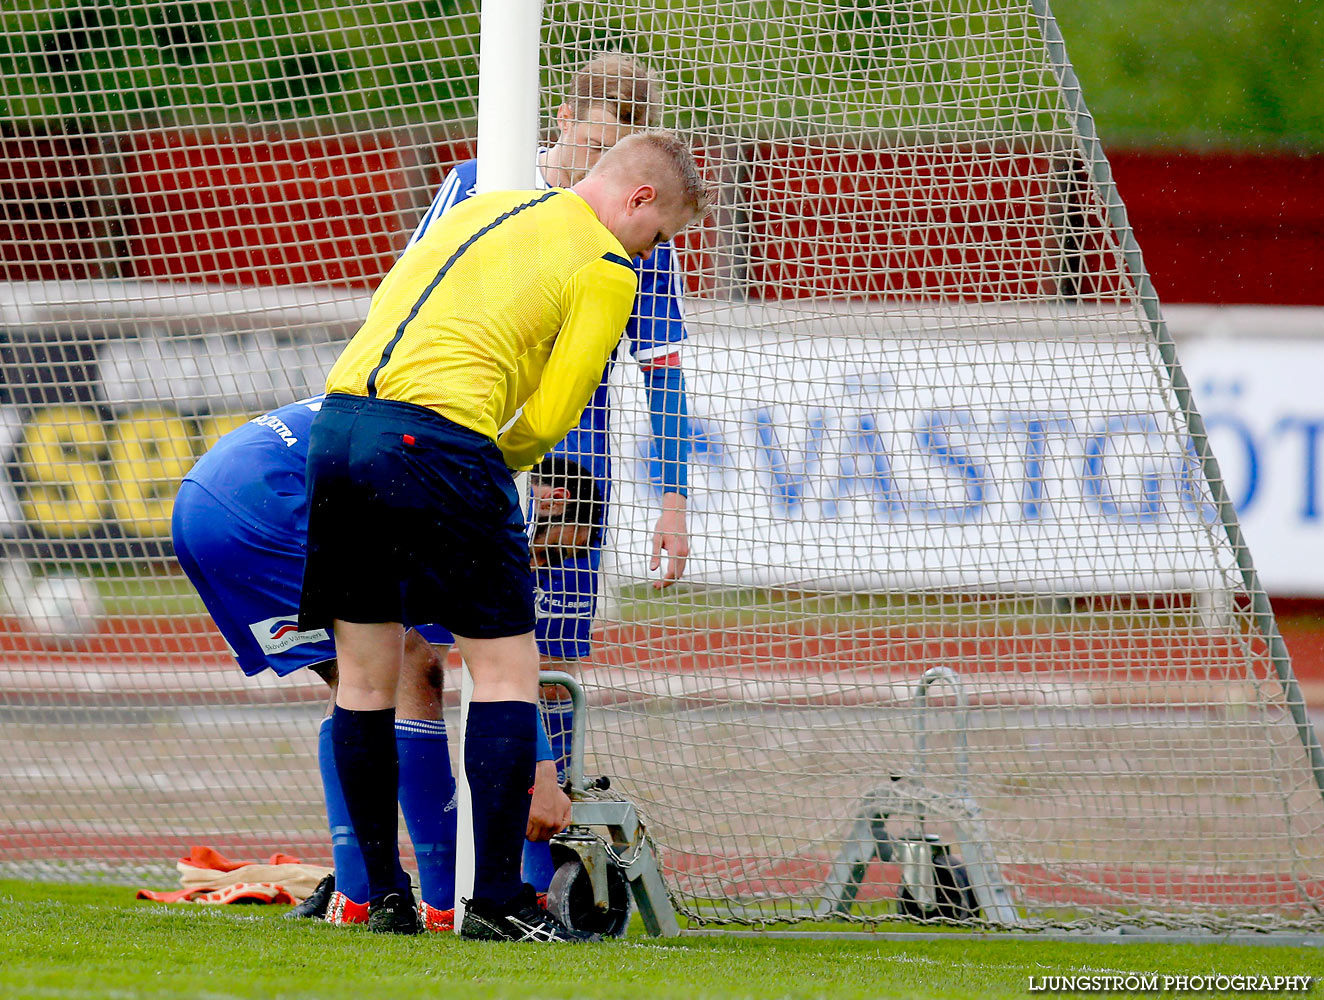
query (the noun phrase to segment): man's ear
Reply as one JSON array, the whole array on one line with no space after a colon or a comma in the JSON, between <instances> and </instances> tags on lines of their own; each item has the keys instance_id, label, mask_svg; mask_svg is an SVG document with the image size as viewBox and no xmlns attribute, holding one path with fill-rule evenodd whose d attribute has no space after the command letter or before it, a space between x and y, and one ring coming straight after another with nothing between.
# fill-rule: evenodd
<instances>
[{"instance_id":1,"label":"man's ear","mask_svg":"<svg viewBox=\"0 0 1324 1000\"><path fill-rule=\"evenodd\" d=\"M548 513L552 516L559 516L563 514L571 497L570 491L565 487L558 486L551 489L550 494L543 500L548 506Z\"/></svg>"},{"instance_id":2,"label":"man's ear","mask_svg":"<svg viewBox=\"0 0 1324 1000\"><path fill-rule=\"evenodd\" d=\"M630 195L628 203L631 209L637 209L647 204L654 202L657 198L657 190L651 184L645 184L637 187Z\"/></svg>"},{"instance_id":3,"label":"man's ear","mask_svg":"<svg viewBox=\"0 0 1324 1000\"><path fill-rule=\"evenodd\" d=\"M556 120L559 133L563 134L568 131L574 120L574 111L570 103L566 102L561 104L556 114Z\"/></svg>"}]
</instances>

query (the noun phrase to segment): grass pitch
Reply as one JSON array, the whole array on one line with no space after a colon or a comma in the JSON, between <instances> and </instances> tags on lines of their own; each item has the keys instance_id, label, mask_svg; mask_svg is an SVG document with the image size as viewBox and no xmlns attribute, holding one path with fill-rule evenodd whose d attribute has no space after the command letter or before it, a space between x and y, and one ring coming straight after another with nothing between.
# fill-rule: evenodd
<instances>
[{"instance_id":1,"label":"grass pitch","mask_svg":"<svg viewBox=\"0 0 1324 1000\"><path fill-rule=\"evenodd\" d=\"M1304 947L1253 947L1222 944L1126 944L954 939L950 941L685 939L663 942L640 936L594 946L487 945L462 942L449 935L391 939L316 922L282 920L283 907L217 907L137 902L126 888L0 881L0 939L6 943L0 970L0 995L11 1000L65 998L84 1000L186 1000L357 998L415 1000L420 997L473 998L742 998L1023 998L1029 994L1030 976L1104 974L1187 974L1324 975L1324 950Z\"/></svg>"}]
</instances>

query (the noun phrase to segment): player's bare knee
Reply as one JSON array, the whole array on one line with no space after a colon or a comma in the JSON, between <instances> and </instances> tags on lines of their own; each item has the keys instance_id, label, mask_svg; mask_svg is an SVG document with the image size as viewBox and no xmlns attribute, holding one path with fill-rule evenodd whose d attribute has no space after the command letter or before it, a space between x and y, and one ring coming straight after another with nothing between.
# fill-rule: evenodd
<instances>
[{"instance_id":1,"label":"player's bare knee","mask_svg":"<svg viewBox=\"0 0 1324 1000\"><path fill-rule=\"evenodd\" d=\"M404 718L434 719L440 718L443 690L443 670L445 657L450 647L435 647L411 631L406 640L404 663L399 685L397 705L397 714Z\"/></svg>"},{"instance_id":2,"label":"player's bare knee","mask_svg":"<svg viewBox=\"0 0 1324 1000\"><path fill-rule=\"evenodd\" d=\"M474 697L478 700L517 700L536 701L538 697L538 655L532 632L523 635L484 640L468 639L457 636L457 641L474 680Z\"/></svg>"},{"instance_id":3,"label":"player's bare knee","mask_svg":"<svg viewBox=\"0 0 1324 1000\"><path fill-rule=\"evenodd\" d=\"M308 668L316 674L334 691L338 683L338 672L337 661L333 659L319 663L311 664Z\"/></svg>"},{"instance_id":4,"label":"player's bare knee","mask_svg":"<svg viewBox=\"0 0 1324 1000\"><path fill-rule=\"evenodd\" d=\"M362 711L380 710L395 707L399 672L349 670L341 669L336 689L335 700L337 705L350 709Z\"/></svg>"}]
</instances>

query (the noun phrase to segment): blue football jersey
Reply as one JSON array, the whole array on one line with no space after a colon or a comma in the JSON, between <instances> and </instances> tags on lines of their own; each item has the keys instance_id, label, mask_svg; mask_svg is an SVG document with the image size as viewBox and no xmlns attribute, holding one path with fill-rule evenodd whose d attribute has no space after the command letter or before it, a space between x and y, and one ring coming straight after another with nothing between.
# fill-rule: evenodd
<instances>
[{"instance_id":1,"label":"blue football jersey","mask_svg":"<svg viewBox=\"0 0 1324 1000\"><path fill-rule=\"evenodd\" d=\"M307 531L306 467L311 426L324 397L317 396L278 408L247 422L219 439L184 478L203 487L229 510L252 527L278 538L303 538Z\"/></svg>"}]
</instances>

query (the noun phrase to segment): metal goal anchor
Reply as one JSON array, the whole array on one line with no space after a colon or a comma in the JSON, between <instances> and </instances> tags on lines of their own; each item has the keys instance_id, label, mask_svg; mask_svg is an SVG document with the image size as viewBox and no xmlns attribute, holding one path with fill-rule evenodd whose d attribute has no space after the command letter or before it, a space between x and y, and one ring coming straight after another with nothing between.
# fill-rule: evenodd
<instances>
[{"instance_id":1,"label":"metal goal anchor","mask_svg":"<svg viewBox=\"0 0 1324 1000\"><path fill-rule=\"evenodd\" d=\"M901 888L898 894L898 913L923 918L938 916L965 921L980 916L988 923L1014 927L1020 920L996 861L981 812L969 789L968 698L958 675L949 667L933 667L923 673L915 692L915 765L910 774L892 774L888 783L865 795L856 814L856 819L829 874L814 913L821 917L849 913L872 860L897 862L901 868ZM930 687L946 681L954 690L957 709L956 793L940 793L925 786L926 750L926 719ZM956 862L938 836L924 832L926 818L936 813L952 821L962 861ZM886 822L897 814L916 817L920 830L917 836L892 836Z\"/></svg>"},{"instance_id":2,"label":"metal goal anchor","mask_svg":"<svg viewBox=\"0 0 1324 1000\"><path fill-rule=\"evenodd\" d=\"M570 693L573 709L570 757L565 786L572 802L571 825L551 839L555 873L548 894L548 910L571 927L611 936L623 935L628 924L631 895L649 935L667 937L679 936L680 930L652 843L633 803L622 797L598 798L591 793L608 789L610 782L606 777L589 780L584 777L587 702L583 687L573 675L558 671L542 671L539 678L542 686L562 686Z\"/></svg>"}]
</instances>

